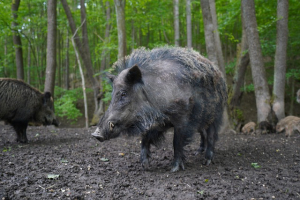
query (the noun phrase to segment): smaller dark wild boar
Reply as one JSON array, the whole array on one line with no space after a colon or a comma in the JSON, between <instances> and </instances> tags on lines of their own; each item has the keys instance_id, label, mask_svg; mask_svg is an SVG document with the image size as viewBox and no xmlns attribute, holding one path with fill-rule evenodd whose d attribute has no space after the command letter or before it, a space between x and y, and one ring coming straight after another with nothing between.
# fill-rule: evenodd
<instances>
[{"instance_id":1,"label":"smaller dark wild boar","mask_svg":"<svg viewBox=\"0 0 300 200\"><path fill-rule=\"evenodd\" d=\"M10 79L4 78L0 78L0 119L5 121L12 125L17 135L17 141L23 143L27 143L28 141L26 133L26 130L29 122L33 122L40 123L44 125L58 125L53 110L53 101L50 93L48 92L42 93L24 82L20 80Z\"/></svg>"},{"instance_id":2,"label":"smaller dark wild boar","mask_svg":"<svg viewBox=\"0 0 300 200\"><path fill-rule=\"evenodd\" d=\"M122 133L133 135L140 134L142 138L141 145L141 161L143 166L148 165L150 154L150 145L156 145L163 137L163 133L171 127L174 127L174 135L173 139L174 157L172 172L185 168L184 163L185 159L184 152L184 146L190 142L194 133L198 132L201 136L200 151L205 151L206 165L210 164L213 158L215 144L218 138L218 133L222 124L222 118L227 99L226 84L221 72L208 60L195 51L182 48L161 47L151 50L147 50L143 48L136 50L129 56L116 62L113 66L120 71L117 76L109 75L113 85L112 99L108 109L98 123L96 131L92 135L101 142L118 136Z\"/></svg>"}]
</instances>

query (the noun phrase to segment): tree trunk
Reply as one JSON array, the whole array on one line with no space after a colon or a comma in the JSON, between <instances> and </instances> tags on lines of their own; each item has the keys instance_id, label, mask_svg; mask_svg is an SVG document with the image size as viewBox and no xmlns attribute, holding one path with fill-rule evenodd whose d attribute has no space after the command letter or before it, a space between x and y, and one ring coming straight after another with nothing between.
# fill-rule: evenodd
<instances>
[{"instance_id":1,"label":"tree trunk","mask_svg":"<svg viewBox=\"0 0 300 200\"><path fill-rule=\"evenodd\" d=\"M106 21L105 38L105 42L109 43L109 38L111 26L110 22L111 18L111 10L109 1L107 1L106 4ZM102 71L106 69L106 67L110 64L107 62L109 54L108 53L109 50L105 49L102 52L101 58L102 58L101 62L101 66L100 71Z\"/></svg>"},{"instance_id":2,"label":"tree trunk","mask_svg":"<svg viewBox=\"0 0 300 200\"><path fill-rule=\"evenodd\" d=\"M11 9L13 17L12 27L13 39L14 46L15 50L17 73L17 79L25 80L24 79L24 74L23 55L21 38L18 32L18 24L17 22L18 14L17 14L20 3L20 0L12 0L12 7Z\"/></svg>"},{"instance_id":3,"label":"tree trunk","mask_svg":"<svg viewBox=\"0 0 300 200\"><path fill-rule=\"evenodd\" d=\"M214 37L214 29L211 12L210 9L209 0L201 0L201 6L204 24L205 39L207 55L208 55L208 59L214 63L215 65L219 67L218 59L216 49Z\"/></svg>"},{"instance_id":4,"label":"tree trunk","mask_svg":"<svg viewBox=\"0 0 300 200\"><path fill-rule=\"evenodd\" d=\"M248 49L247 45L244 43L246 42L244 37L243 35L242 43L239 48L238 53L238 61L236 65L235 73L233 81L233 86L232 97L230 102L230 106L233 107L239 106L240 105L243 92L241 90L242 85L243 87L244 82L244 78L246 73L247 67L249 64L250 63L249 54L250 53L246 52Z\"/></svg>"},{"instance_id":5,"label":"tree trunk","mask_svg":"<svg viewBox=\"0 0 300 200\"><path fill-rule=\"evenodd\" d=\"M223 73L224 77L226 76L225 70L225 66L224 59L223 55L221 42L218 30L217 15L216 13L215 0L209 0L211 14L212 16L213 27L214 31L213 32L214 34L215 46L218 59L218 66L222 73Z\"/></svg>"},{"instance_id":6,"label":"tree trunk","mask_svg":"<svg viewBox=\"0 0 300 200\"><path fill-rule=\"evenodd\" d=\"M247 38L249 46L249 53L251 65L252 75L253 80L255 89L255 93L257 110L257 117L258 123L265 121L267 121L268 116L271 112L270 101L270 94L268 88L265 69L264 66L261 48L257 27L255 12L254 0L242 0L242 13L243 19L245 23L245 29L247 33Z\"/></svg>"},{"instance_id":7,"label":"tree trunk","mask_svg":"<svg viewBox=\"0 0 300 200\"><path fill-rule=\"evenodd\" d=\"M4 46L4 77L10 77L8 76L7 67L7 40L5 37Z\"/></svg>"},{"instance_id":8,"label":"tree trunk","mask_svg":"<svg viewBox=\"0 0 300 200\"><path fill-rule=\"evenodd\" d=\"M180 46L180 33L179 26L180 28L179 23L179 0L173 0L174 12L174 26L175 46Z\"/></svg>"},{"instance_id":9,"label":"tree trunk","mask_svg":"<svg viewBox=\"0 0 300 200\"><path fill-rule=\"evenodd\" d=\"M100 85L97 80L93 75L94 74L93 70L92 65L88 43L87 33L86 16L84 1L85 0L80 0L81 8L81 14L82 28L82 32L83 40L81 41L76 30L76 25L73 18L69 7L66 1L67 0L61 0L61 2L63 6L73 35L75 34L74 39L74 41L81 57L87 70L89 79L92 83L94 91L94 96L95 110L94 114L97 111L98 107L98 101L97 97L99 94Z\"/></svg>"},{"instance_id":10,"label":"tree trunk","mask_svg":"<svg viewBox=\"0 0 300 200\"><path fill-rule=\"evenodd\" d=\"M192 31L191 16L191 4L190 0L186 0L186 12L187 28L187 46L190 50L192 47Z\"/></svg>"},{"instance_id":11,"label":"tree trunk","mask_svg":"<svg viewBox=\"0 0 300 200\"><path fill-rule=\"evenodd\" d=\"M65 63L65 81L64 79L65 84L63 85L65 85L65 89L68 90L69 90L69 31L67 28L66 44L66 48Z\"/></svg>"},{"instance_id":12,"label":"tree trunk","mask_svg":"<svg viewBox=\"0 0 300 200\"><path fill-rule=\"evenodd\" d=\"M277 3L277 39L276 43L275 64L274 78L273 97L274 95L273 109L278 119L279 120L285 117L285 104L284 100L285 88L285 83L286 63L287 53L288 31L288 0L278 0Z\"/></svg>"},{"instance_id":13,"label":"tree trunk","mask_svg":"<svg viewBox=\"0 0 300 200\"><path fill-rule=\"evenodd\" d=\"M86 128L88 128L88 113L87 100L86 93L85 80L83 71L81 65L80 59L77 51L76 48L74 40L74 38L76 34L77 30L76 30L72 38L72 42L73 46L77 61L79 68L82 81L82 85L84 101L85 115L85 120ZM83 23L85 23L84 21Z\"/></svg>"},{"instance_id":14,"label":"tree trunk","mask_svg":"<svg viewBox=\"0 0 300 200\"><path fill-rule=\"evenodd\" d=\"M31 62L31 49L29 44L28 46L27 61L27 82L30 86L31 80L30 72Z\"/></svg>"},{"instance_id":15,"label":"tree trunk","mask_svg":"<svg viewBox=\"0 0 300 200\"><path fill-rule=\"evenodd\" d=\"M239 106L241 101L242 95L241 87L242 87L244 83L244 79L246 72L248 64L249 66L250 60L248 50L249 46L248 45L244 23L243 18L242 20L242 40L237 52L237 62L235 68L235 74L233 80L233 84L232 97L230 101L230 110L233 111L233 109L237 106Z\"/></svg>"},{"instance_id":16,"label":"tree trunk","mask_svg":"<svg viewBox=\"0 0 300 200\"><path fill-rule=\"evenodd\" d=\"M47 61L45 82L45 86L44 91L50 92L54 97L55 76L56 66L56 28L57 30L56 23L56 4L57 4L56 0L48 0L47 11L47 19L48 23L47 28Z\"/></svg>"},{"instance_id":17,"label":"tree trunk","mask_svg":"<svg viewBox=\"0 0 300 200\"><path fill-rule=\"evenodd\" d=\"M126 54L126 38L125 19L125 4L126 0L114 0L116 12L117 19L118 37L118 59L124 58Z\"/></svg>"}]
</instances>

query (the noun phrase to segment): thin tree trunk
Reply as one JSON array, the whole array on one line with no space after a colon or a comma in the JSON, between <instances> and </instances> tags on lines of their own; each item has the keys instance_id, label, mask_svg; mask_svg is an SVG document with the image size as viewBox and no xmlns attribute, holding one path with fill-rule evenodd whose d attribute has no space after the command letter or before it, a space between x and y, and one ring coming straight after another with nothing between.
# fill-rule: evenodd
<instances>
[{"instance_id":1,"label":"thin tree trunk","mask_svg":"<svg viewBox=\"0 0 300 200\"><path fill-rule=\"evenodd\" d=\"M219 67L218 58L216 50L215 42L214 37L214 28L212 20L212 17L210 9L209 0L201 0L201 6L204 24L205 33L205 37L206 49L208 56L209 60L212 61L215 65Z\"/></svg>"},{"instance_id":2,"label":"thin tree trunk","mask_svg":"<svg viewBox=\"0 0 300 200\"><path fill-rule=\"evenodd\" d=\"M17 14L20 3L20 0L12 0L12 7L11 9L13 17L12 27L13 39L14 46L15 50L15 54L17 71L17 79L25 80L24 79L24 72L23 55L21 38L18 32L18 24L17 22L18 14Z\"/></svg>"},{"instance_id":3,"label":"thin tree trunk","mask_svg":"<svg viewBox=\"0 0 300 200\"><path fill-rule=\"evenodd\" d=\"M60 88L61 86L61 64L62 66L61 53L63 51L61 51L63 47L61 45L62 38L62 34L58 29L57 32L57 44L58 48L57 51L58 57L57 72L58 72L57 75L57 84Z\"/></svg>"},{"instance_id":4,"label":"thin tree trunk","mask_svg":"<svg viewBox=\"0 0 300 200\"><path fill-rule=\"evenodd\" d=\"M106 4L106 20L105 37L105 42L109 43L109 38L111 26L110 22L111 18L111 10L109 1L107 1ZM107 62L108 52L107 54L108 50L106 49L105 48L102 52L101 58L102 58L101 62L101 66L100 71L102 71L106 69L106 67L110 64Z\"/></svg>"},{"instance_id":5,"label":"thin tree trunk","mask_svg":"<svg viewBox=\"0 0 300 200\"><path fill-rule=\"evenodd\" d=\"M86 18L86 14L85 9L84 0L80 0L81 8L81 21L84 22L81 28L86 30L82 30L83 37L83 41L81 41L76 30L76 25L73 18L69 7L66 1L67 0L61 0L61 2L63 6L73 35L76 34L74 38L74 41L81 57L87 70L89 79L92 83L94 91L94 96L95 110L94 114L97 111L98 107L98 102L97 97L100 92L99 89L100 89L100 85L97 80L93 75L94 75L90 53L88 45L87 31Z\"/></svg>"},{"instance_id":6,"label":"thin tree trunk","mask_svg":"<svg viewBox=\"0 0 300 200\"><path fill-rule=\"evenodd\" d=\"M118 59L124 58L126 54L126 38L125 19L125 4L126 0L114 0L116 12L117 18L118 37Z\"/></svg>"},{"instance_id":7,"label":"thin tree trunk","mask_svg":"<svg viewBox=\"0 0 300 200\"><path fill-rule=\"evenodd\" d=\"M175 46L180 46L180 33L179 26L180 28L179 21L179 0L173 0L174 20L174 34Z\"/></svg>"},{"instance_id":8,"label":"thin tree trunk","mask_svg":"<svg viewBox=\"0 0 300 200\"><path fill-rule=\"evenodd\" d=\"M225 70L225 66L224 59L223 55L221 42L218 30L217 16L216 13L215 0L209 0L210 4L210 9L212 17L212 20L214 28L213 27L214 31L213 30L214 35L215 45L217 53L218 61L218 66L222 73L223 73L224 77L226 76Z\"/></svg>"},{"instance_id":9,"label":"thin tree trunk","mask_svg":"<svg viewBox=\"0 0 300 200\"><path fill-rule=\"evenodd\" d=\"M254 0L242 0L242 13L243 19L245 23L245 29L247 33L247 38L249 46L249 53L251 65L252 75L253 80L255 89L256 104L257 110L257 118L259 124L264 121L268 121L268 116L271 112L270 99L270 95L267 83L266 74L264 66L260 42L257 27L255 12Z\"/></svg>"},{"instance_id":10,"label":"thin tree trunk","mask_svg":"<svg viewBox=\"0 0 300 200\"><path fill-rule=\"evenodd\" d=\"M30 70L31 66L31 49L30 45L28 45L28 49L27 60L27 83L30 84L31 82Z\"/></svg>"},{"instance_id":11,"label":"thin tree trunk","mask_svg":"<svg viewBox=\"0 0 300 200\"><path fill-rule=\"evenodd\" d=\"M85 80L83 72L81 65L80 59L77 51L76 48L74 40L74 36L75 37L78 30L79 29L77 29L72 37L72 42L73 46L77 61L79 68L82 81L82 85L84 100L85 116L85 120L86 128L88 128L88 121L89 123L88 114L87 102L86 91ZM82 25L86 22L84 21L83 20Z\"/></svg>"},{"instance_id":12,"label":"thin tree trunk","mask_svg":"<svg viewBox=\"0 0 300 200\"><path fill-rule=\"evenodd\" d=\"M44 91L47 92L45 91L51 92L52 96L54 96L55 77L56 65L56 29L57 31L56 24L56 4L57 4L56 0L48 0L47 11L47 19L48 23L47 32L47 62L46 73L45 86Z\"/></svg>"},{"instance_id":13,"label":"thin tree trunk","mask_svg":"<svg viewBox=\"0 0 300 200\"><path fill-rule=\"evenodd\" d=\"M66 53L65 57L66 55L65 60L65 82L64 86L65 84L65 89L68 90L69 90L69 31L67 28L66 44Z\"/></svg>"},{"instance_id":14,"label":"thin tree trunk","mask_svg":"<svg viewBox=\"0 0 300 200\"><path fill-rule=\"evenodd\" d=\"M244 83L244 79L246 72L248 64L249 66L250 60L248 50L249 46L248 45L248 41L246 36L247 32L246 34L243 18L242 21L242 39L241 43L238 48L237 58L237 62L235 68L235 74L233 80L233 86L232 97L230 101L230 106L232 111L235 107L240 105L241 100L243 92L241 91L241 87L242 87Z\"/></svg>"},{"instance_id":15,"label":"thin tree trunk","mask_svg":"<svg viewBox=\"0 0 300 200\"><path fill-rule=\"evenodd\" d=\"M8 77L7 66L6 68L7 64L7 40L5 37L4 46L4 77Z\"/></svg>"},{"instance_id":16,"label":"thin tree trunk","mask_svg":"<svg viewBox=\"0 0 300 200\"><path fill-rule=\"evenodd\" d=\"M191 16L191 4L190 0L186 0L186 12L187 28L187 46L190 50L192 47L192 31Z\"/></svg>"},{"instance_id":17,"label":"thin tree trunk","mask_svg":"<svg viewBox=\"0 0 300 200\"><path fill-rule=\"evenodd\" d=\"M285 88L285 81L286 65L287 53L288 31L288 0L278 0L277 3L277 36L276 47L275 60L274 83L273 92L274 98L273 107L272 107L278 119L279 120L285 117L285 104L284 100Z\"/></svg>"}]
</instances>

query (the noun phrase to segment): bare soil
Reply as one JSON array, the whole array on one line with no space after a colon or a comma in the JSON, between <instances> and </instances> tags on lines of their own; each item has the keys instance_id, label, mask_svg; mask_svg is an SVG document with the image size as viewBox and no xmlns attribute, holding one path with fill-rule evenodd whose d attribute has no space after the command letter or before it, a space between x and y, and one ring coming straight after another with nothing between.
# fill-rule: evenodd
<instances>
[{"instance_id":1,"label":"bare soil","mask_svg":"<svg viewBox=\"0 0 300 200\"><path fill-rule=\"evenodd\" d=\"M207 167L202 165L204 154L194 155L199 145L199 134L195 135L194 140L185 148L187 157L186 170L174 173L170 172L170 165L173 159L172 132L165 133L166 138L160 147L151 147L152 157L149 169L143 169L139 161L140 147L140 138L123 136L101 143L90 136L96 127L86 128L31 127L27 129L29 144L20 144L15 142L16 135L11 127L7 125L0 125L0 199L83 199L212 199L300 199L300 134L294 134L291 138L287 138L282 134L254 135L241 135L225 134L221 135L217 144L214 163Z\"/></svg>"}]
</instances>

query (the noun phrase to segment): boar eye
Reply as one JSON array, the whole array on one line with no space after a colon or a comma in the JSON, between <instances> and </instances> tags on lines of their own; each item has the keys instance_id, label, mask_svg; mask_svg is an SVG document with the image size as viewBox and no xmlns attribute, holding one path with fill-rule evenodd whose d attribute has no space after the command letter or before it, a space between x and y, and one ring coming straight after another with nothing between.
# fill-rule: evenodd
<instances>
[{"instance_id":1,"label":"boar eye","mask_svg":"<svg viewBox=\"0 0 300 200\"><path fill-rule=\"evenodd\" d=\"M121 97L124 97L128 94L124 91L121 92Z\"/></svg>"}]
</instances>

